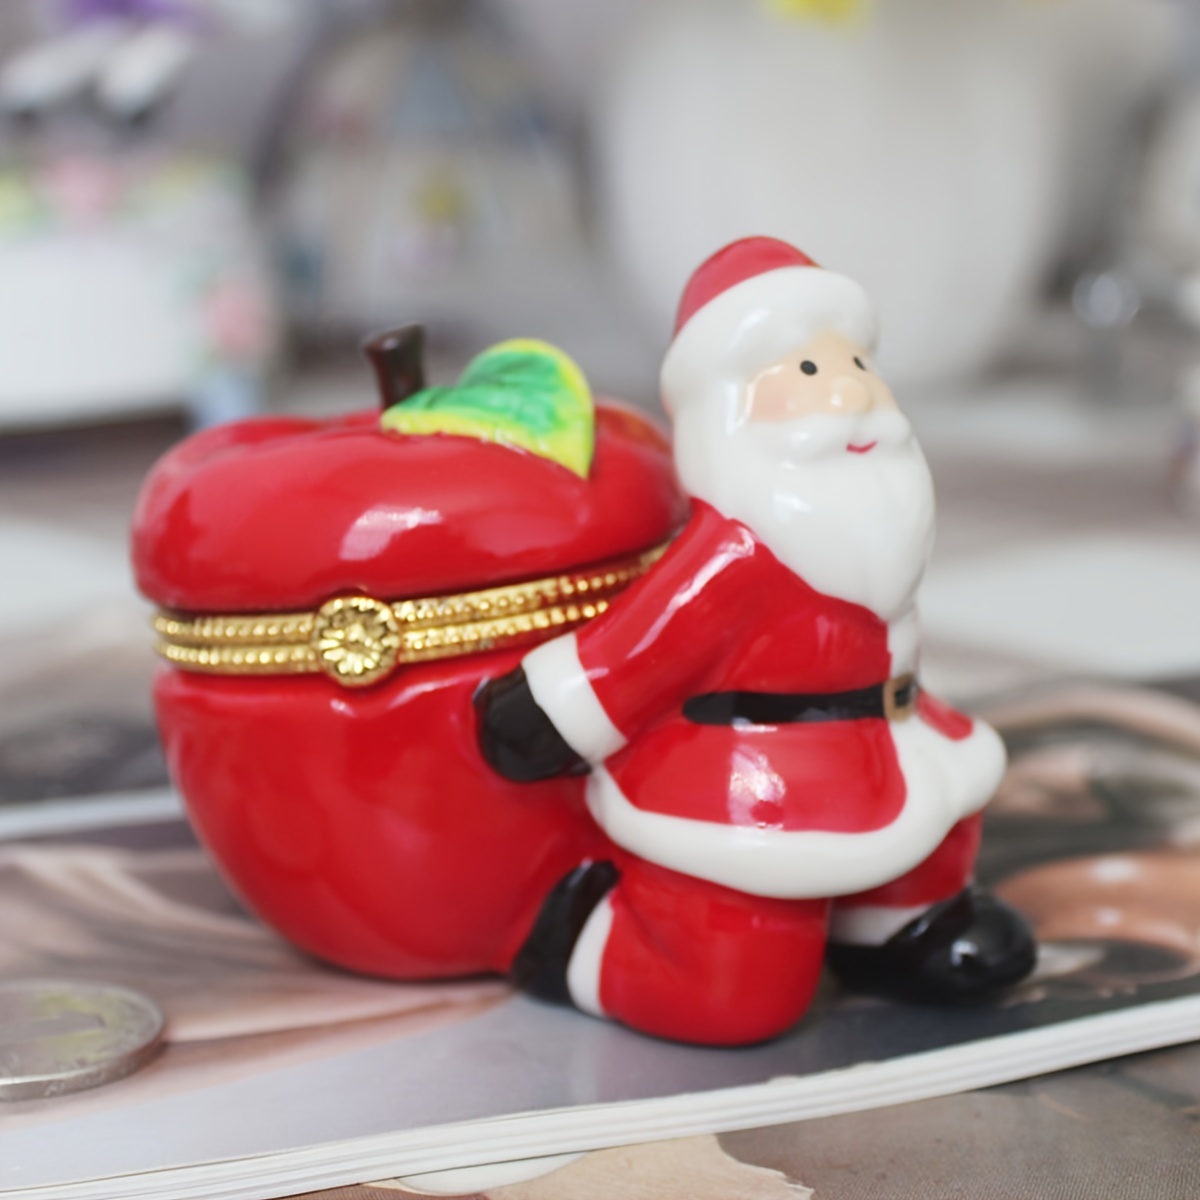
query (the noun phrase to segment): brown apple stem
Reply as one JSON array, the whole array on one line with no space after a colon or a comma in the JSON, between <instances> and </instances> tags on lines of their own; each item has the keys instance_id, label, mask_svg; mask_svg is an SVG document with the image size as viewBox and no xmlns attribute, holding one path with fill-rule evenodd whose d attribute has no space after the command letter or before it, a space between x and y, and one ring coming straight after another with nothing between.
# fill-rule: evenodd
<instances>
[{"instance_id":1,"label":"brown apple stem","mask_svg":"<svg viewBox=\"0 0 1200 1200\"><path fill-rule=\"evenodd\" d=\"M387 409L425 388L424 359L424 330L421 325L413 324L379 334L362 343L362 351L371 366L376 378L382 409Z\"/></svg>"}]
</instances>

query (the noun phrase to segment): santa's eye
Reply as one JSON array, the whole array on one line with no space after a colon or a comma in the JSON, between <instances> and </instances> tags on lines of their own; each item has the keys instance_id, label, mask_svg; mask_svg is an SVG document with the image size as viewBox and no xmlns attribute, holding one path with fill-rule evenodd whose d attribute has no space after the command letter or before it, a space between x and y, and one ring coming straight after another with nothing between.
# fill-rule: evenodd
<instances>
[{"instance_id":1,"label":"santa's eye","mask_svg":"<svg viewBox=\"0 0 1200 1200\"><path fill-rule=\"evenodd\" d=\"M866 365L863 361L859 356L854 356L853 360L856 366L865 371L868 369Z\"/></svg>"},{"instance_id":2,"label":"santa's eye","mask_svg":"<svg viewBox=\"0 0 1200 1200\"><path fill-rule=\"evenodd\" d=\"M805 360L800 363L800 369L807 375L811 376L816 374L818 370L817 365L810 360Z\"/></svg>"}]
</instances>

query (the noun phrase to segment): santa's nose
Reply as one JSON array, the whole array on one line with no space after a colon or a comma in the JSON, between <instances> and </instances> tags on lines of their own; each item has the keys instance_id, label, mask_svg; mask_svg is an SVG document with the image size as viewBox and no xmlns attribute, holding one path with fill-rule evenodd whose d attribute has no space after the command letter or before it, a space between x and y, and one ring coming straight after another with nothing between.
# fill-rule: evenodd
<instances>
[{"instance_id":1,"label":"santa's nose","mask_svg":"<svg viewBox=\"0 0 1200 1200\"><path fill-rule=\"evenodd\" d=\"M835 412L863 412L873 407L871 393L862 381L849 376L837 377L831 382L829 392L829 405Z\"/></svg>"}]
</instances>

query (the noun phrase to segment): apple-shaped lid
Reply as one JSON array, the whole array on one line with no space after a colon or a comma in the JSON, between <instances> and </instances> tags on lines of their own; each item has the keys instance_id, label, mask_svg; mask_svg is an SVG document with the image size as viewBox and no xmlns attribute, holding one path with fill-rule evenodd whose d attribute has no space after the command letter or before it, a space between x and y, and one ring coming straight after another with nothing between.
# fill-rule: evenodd
<instances>
[{"instance_id":1,"label":"apple-shaped lid","mask_svg":"<svg viewBox=\"0 0 1200 1200\"><path fill-rule=\"evenodd\" d=\"M687 505L676 484L668 441L655 425L634 410L603 402L593 407L581 374L560 352L536 342L511 342L479 356L453 388L423 388L411 330L372 345L387 409L334 420L275 417L233 423L196 434L166 454L152 470L142 490L133 525L133 558L138 587L161 606L184 613L282 612L319 606L334 596L355 592L385 600L444 595L550 576L648 550L670 536L686 517Z\"/></svg>"}]
</instances>

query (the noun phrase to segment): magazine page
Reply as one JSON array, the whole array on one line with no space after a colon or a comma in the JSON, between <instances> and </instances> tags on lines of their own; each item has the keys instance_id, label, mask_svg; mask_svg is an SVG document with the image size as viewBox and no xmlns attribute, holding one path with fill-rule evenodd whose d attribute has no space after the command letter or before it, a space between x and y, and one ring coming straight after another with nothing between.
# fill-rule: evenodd
<instances>
[{"instance_id":1,"label":"magazine page","mask_svg":"<svg viewBox=\"0 0 1200 1200\"><path fill-rule=\"evenodd\" d=\"M402 1200L396 1186L476 1200L603 1200L628 1194L635 1179L639 1200L729 1200L940 1200L945 1197L969 1197L973 1200L1010 1200L1014 1197L1118 1196L1123 1200L1192 1200L1200 1191L1200 1149L1195 1138L1195 1112L1200 1103L1200 1046L1180 1046L961 1095L797 1123L592 1152L563 1164L514 1163L512 1180L497 1178L475 1187L459 1173L384 1181L304 1194L304 1200Z\"/></svg>"},{"instance_id":2,"label":"magazine page","mask_svg":"<svg viewBox=\"0 0 1200 1200\"><path fill-rule=\"evenodd\" d=\"M0 1108L0 1184L12 1191L295 1151L541 1112L708 1093L859 1068L958 1046L968 1067L973 1045L1099 1015L1144 1010L1145 1046L1186 1035L1160 1033L1154 1005L1200 995L1200 710L1178 696L1094 687L1043 693L998 711L1012 750L1012 766L989 817L980 879L1027 912L1044 948L1036 975L998 1006L953 1011L846 996L827 983L810 1015L783 1040L739 1050L712 1050L655 1041L609 1024L513 995L502 981L478 979L446 984L395 984L358 978L310 962L242 914L180 822L122 828L91 839L64 834L0 845L0 979L49 975L132 985L157 999L168 1015L167 1047L157 1060L130 1078L70 1097L9 1103ZM723 1113L718 1094L699 1120L718 1130L746 1123L733 1101ZM346 1182L382 1177L373 1159L365 1176L346 1166ZM895 1100L860 1087L859 1107ZM1073 1052L1079 1062L1111 1052L1101 1044ZM628 1140L655 1135L634 1123ZM470 1160L471 1138L463 1136L458 1153ZM956 1087L978 1085L965 1068Z\"/></svg>"}]
</instances>

